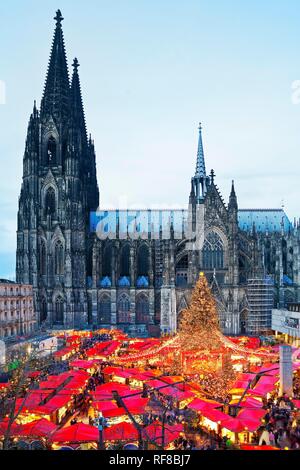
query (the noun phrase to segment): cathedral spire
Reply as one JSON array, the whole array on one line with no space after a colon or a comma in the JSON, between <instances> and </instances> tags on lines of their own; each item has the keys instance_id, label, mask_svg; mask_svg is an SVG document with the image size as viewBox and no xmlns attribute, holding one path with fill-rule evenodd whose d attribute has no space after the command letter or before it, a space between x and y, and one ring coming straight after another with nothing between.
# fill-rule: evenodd
<instances>
[{"instance_id":1,"label":"cathedral spire","mask_svg":"<svg viewBox=\"0 0 300 470\"><path fill-rule=\"evenodd\" d=\"M78 72L78 68L80 65L77 58L75 57L72 65L73 69L73 73L71 85L71 113L73 120L74 125L75 124L76 128L80 129L82 132L86 141L87 137L85 120L84 111L82 100L80 81Z\"/></svg>"},{"instance_id":2,"label":"cathedral spire","mask_svg":"<svg viewBox=\"0 0 300 470\"><path fill-rule=\"evenodd\" d=\"M198 147L197 154L195 177L200 177L204 178L206 177L206 173L204 155L202 137L202 126L200 121L198 129L199 129Z\"/></svg>"},{"instance_id":3,"label":"cathedral spire","mask_svg":"<svg viewBox=\"0 0 300 470\"><path fill-rule=\"evenodd\" d=\"M57 119L61 119L63 120L69 116L70 97L69 78L62 26L61 25L63 18L60 10L57 10L55 18L56 24L53 41L50 57L46 79L44 91L41 103L41 116L51 116Z\"/></svg>"},{"instance_id":4,"label":"cathedral spire","mask_svg":"<svg viewBox=\"0 0 300 470\"><path fill-rule=\"evenodd\" d=\"M236 210L238 209L236 193L235 192L234 184L234 180L232 180L231 192L229 197L229 201L228 210L231 211Z\"/></svg>"},{"instance_id":5,"label":"cathedral spire","mask_svg":"<svg viewBox=\"0 0 300 470\"><path fill-rule=\"evenodd\" d=\"M195 174L192 178L192 190L190 194L190 200L195 199L197 204L203 201L207 191L207 187L209 178L206 175L204 155L202 139L202 127L200 122L198 127L199 131L198 144L196 166Z\"/></svg>"}]
</instances>

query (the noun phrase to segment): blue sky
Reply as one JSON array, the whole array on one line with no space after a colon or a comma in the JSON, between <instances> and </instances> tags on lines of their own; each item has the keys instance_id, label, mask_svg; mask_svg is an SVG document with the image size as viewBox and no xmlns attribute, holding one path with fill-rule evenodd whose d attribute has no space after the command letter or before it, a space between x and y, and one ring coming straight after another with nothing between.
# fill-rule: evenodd
<instances>
[{"instance_id":1,"label":"blue sky","mask_svg":"<svg viewBox=\"0 0 300 470\"><path fill-rule=\"evenodd\" d=\"M264 208L281 206L283 200L289 218L300 217L299 202L300 104L292 98L292 83L300 79L300 37L299 30L300 2L295 0L235 1L168 0L60 1L11 0L0 4L0 80L6 84L6 103L0 106L0 277L13 276L17 204L22 172L22 160L28 119L35 99L40 103L53 34L55 9L60 8L65 19L63 25L69 66L76 55L81 65L79 69L88 128L95 140L102 206L148 206L173 207L186 205L190 188L190 178L194 172L199 121L203 122L203 136L207 170L214 168L218 185L226 201L229 195L231 179L235 180L239 206L243 208Z\"/></svg>"}]
</instances>

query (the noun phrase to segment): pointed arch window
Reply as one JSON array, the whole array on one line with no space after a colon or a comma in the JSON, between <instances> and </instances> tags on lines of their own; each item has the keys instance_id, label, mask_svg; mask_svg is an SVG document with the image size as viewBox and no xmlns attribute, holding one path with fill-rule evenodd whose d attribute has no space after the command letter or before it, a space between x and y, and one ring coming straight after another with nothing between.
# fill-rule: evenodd
<instances>
[{"instance_id":1,"label":"pointed arch window","mask_svg":"<svg viewBox=\"0 0 300 470\"><path fill-rule=\"evenodd\" d=\"M54 323L57 324L62 325L64 322L64 302L63 298L59 296L56 300L55 304L54 319Z\"/></svg>"},{"instance_id":2,"label":"pointed arch window","mask_svg":"<svg viewBox=\"0 0 300 470\"><path fill-rule=\"evenodd\" d=\"M117 319L118 323L129 323L131 322L130 313L130 301L128 296L124 294L120 297L120 298L118 302L118 314Z\"/></svg>"},{"instance_id":3,"label":"pointed arch window","mask_svg":"<svg viewBox=\"0 0 300 470\"><path fill-rule=\"evenodd\" d=\"M267 240L267 241L265 245L265 261L264 259L266 272L268 274L271 274L272 270L271 269L271 245L270 240Z\"/></svg>"},{"instance_id":4,"label":"pointed arch window","mask_svg":"<svg viewBox=\"0 0 300 470\"><path fill-rule=\"evenodd\" d=\"M180 287L183 287L187 285L188 279L188 255L186 254L180 258L176 265L176 285Z\"/></svg>"},{"instance_id":5,"label":"pointed arch window","mask_svg":"<svg viewBox=\"0 0 300 470\"><path fill-rule=\"evenodd\" d=\"M149 310L149 302L148 297L144 294L142 294L137 297L136 304L136 323L144 323L148 324L150 319Z\"/></svg>"},{"instance_id":6,"label":"pointed arch window","mask_svg":"<svg viewBox=\"0 0 300 470\"><path fill-rule=\"evenodd\" d=\"M130 249L129 244L127 244L122 248L121 252L120 261L120 277L129 277L130 275Z\"/></svg>"},{"instance_id":7,"label":"pointed arch window","mask_svg":"<svg viewBox=\"0 0 300 470\"><path fill-rule=\"evenodd\" d=\"M149 273L149 250L148 245L144 244L139 247L137 257L137 273L138 277L143 276L147 278Z\"/></svg>"},{"instance_id":8,"label":"pointed arch window","mask_svg":"<svg viewBox=\"0 0 300 470\"><path fill-rule=\"evenodd\" d=\"M111 278L112 270L112 247L110 243L109 245L104 248L104 251L102 257L102 275L103 279L105 277Z\"/></svg>"},{"instance_id":9,"label":"pointed arch window","mask_svg":"<svg viewBox=\"0 0 300 470\"><path fill-rule=\"evenodd\" d=\"M41 302L40 315L40 322L43 323L47 318L47 303L45 298L43 298Z\"/></svg>"},{"instance_id":10,"label":"pointed arch window","mask_svg":"<svg viewBox=\"0 0 300 470\"><path fill-rule=\"evenodd\" d=\"M47 190L45 198L45 214L48 215L52 216L55 215L56 209L56 202L55 191L53 187L52 186L47 189Z\"/></svg>"},{"instance_id":11,"label":"pointed arch window","mask_svg":"<svg viewBox=\"0 0 300 470\"><path fill-rule=\"evenodd\" d=\"M98 324L110 324L111 322L111 299L109 295L108 294L104 294L101 298L99 303L98 312Z\"/></svg>"},{"instance_id":12,"label":"pointed arch window","mask_svg":"<svg viewBox=\"0 0 300 470\"><path fill-rule=\"evenodd\" d=\"M282 258L283 274L287 275L287 244L286 240L283 239L282 242Z\"/></svg>"},{"instance_id":13,"label":"pointed arch window","mask_svg":"<svg viewBox=\"0 0 300 470\"><path fill-rule=\"evenodd\" d=\"M202 252L203 260L203 269L222 269L224 264L224 249L222 241L218 234L214 232L210 232L207 236L204 243Z\"/></svg>"},{"instance_id":14,"label":"pointed arch window","mask_svg":"<svg viewBox=\"0 0 300 470\"><path fill-rule=\"evenodd\" d=\"M55 275L63 275L64 273L64 248L63 244L60 240L56 242L55 247Z\"/></svg>"},{"instance_id":15,"label":"pointed arch window","mask_svg":"<svg viewBox=\"0 0 300 470\"><path fill-rule=\"evenodd\" d=\"M49 166L55 166L57 163L57 146L55 138L52 136L50 136L47 143L47 162Z\"/></svg>"},{"instance_id":16,"label":"pointed arch window","mask_svg":"<svg viewBox=\"0 0 300 470\"><path fill-rule=\"evenodd\" d=\"M44 240L41 240L40 247L40 271L41 275L46 275L46 269L47 263L46 256L46 245Z\"/></svg>"}]
</instances>

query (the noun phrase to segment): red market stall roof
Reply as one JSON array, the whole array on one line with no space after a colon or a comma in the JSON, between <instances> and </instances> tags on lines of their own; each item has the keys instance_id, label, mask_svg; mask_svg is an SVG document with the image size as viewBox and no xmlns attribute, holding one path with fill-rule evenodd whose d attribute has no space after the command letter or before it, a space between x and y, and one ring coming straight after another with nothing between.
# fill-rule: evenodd
<instances>
[{"instance_id":1,"label":"red market stall roof","mask_svg":"<svg viewBox=\"0 0 300 470\"><path fill-rule=\"evenodd\" d=\"M162 442L162 424L156 421L145 428L146 433L144 433L144 440L147 440L147 436L154 441L160 446ZM180 436L184 429L182 424L178 424L173 426L165 425L165 446L172 442Z\"/></svg>"},{"instance_id":2,"label":"red market stall roof","mask_svg":"<svg viewBox=\"0 0 300 470\"><path fill-rule=\"evenodd\" d=\"M53 375L48 377L46 381L40 382L40 389L55 389L62 385L66 389L77 389L83 387L85 383L89 377L89 374L85 371L81 371L83 370L78 371L72 370L73 371L68 371L58 375Z\"/></svg>"},{"instance_id":3,"label":"red market stall roof","mask_svg":"<svg viewBox=\"0 0 300 470\"><path fill-rule=\"evenodd\" d=\"M138 438L138 432L137 430L132 423L124 422L122 422L115 425L113 425L109 427L104 429L103 435L104 441L120 441L137 440Z\"/></svg>"},{"instance_id":4,"label":"red market stall roof","mask_svg":"<svg viewBox=\"0 0 300 470\"><path fill-rule=\"evenodd\" d=\"M6 418L2 421L0 421L0 436L4 436L7 431L9 423L9 420L10 419ZM10 430L11 435L15 435L19 430L20 429L20 425L19 425L14 422L13 422L11 427Z\"/></svg>"},{"instance_id":5,"label":"red market stall roof","mask_svg":"<svg viewBox=\"0 0 300 470\"><path fill-rule=\"evenodd\" d=\"M94 408L95 408L99 411L103 412L104 411L108 411L120 409L114 401L98 401L93 403Z\"/></svg>"},{"instance_id":6,"label":"red market stall roof","mask_svg":"<svg viewBox=\"0 0 300 470\"><path fill-rule=\"evenodd\" d=\"M41 418L41 419L21 425L19 431L17 432L18 436L31 437L48 437L58 428L55 425L46 419L45 418Z\"/></svg>"},{"instance_id":7,"label":"red market stall roof","mask_svg":"<svg viewBox=\"0 0 300 470\"><path fill-rule=\"evenodd\" d=\"M130 354L133 350L136 351L144 351L152 347L157 346L161 344L161 341L158 339L148 339L144 341L139 341L130 343L128 347L128 351L130 351Z\"/></svg>"},{"instance_id":8,"label":"red market stall roof","mask_svg":"<svg viewBox=\"0 0 300 470\"><path fill-rule=\"evenodd\" d=\"M267 411L267 410L260 408L253 408L255 409L249 408L245 408L241 409L237 416L237 418L243 420L243 419L248 420L258 421L262 419L265 415Z\"/></svg>"},{"instance_id":9,"label":"red market stall roof","mask_svg":"<svg viewBox=\"0 0 300 470\"><path fill-rule=\"evenodd\" d=\"M108 366L104 368L103 368L102 372L106 375L111 375L116 374L123 371L123 368L120 367Z\"/></svg>"},{"instance_id":10,"label":"red market stall roof","mask_svg":"<svg viewBox=\"0 0 300 470\"><path fill-rule=\"evenodd\" d=\"M67 405L71 402L72 398L72 394L60 394L56 395L52 398L46 403L42 405L33 406L28 410L31 412L43 415L49 415L56 411L57 410Z\"/></svg>"},{"instance_id":11,"label":"red market stall roof","mask_svg":"<svg viewBox=\"0 0 300 470\"><path fill-rule=\"evenodd\" d=\"M265 384L257 384L253 389L249 389L247 393L248 393L255 396L262 396L262 397L273 391L275 388L276 387L272 384L267 383Z\"/></svg>"},{"instance_id":12,"label":"red market stall roof","mask_svg":"<svg viewBox=\"0 0 300 470\"><path fill-rule=\"evenodd\" d=\"M275 375L276 376L272 375L274 376L263 376L259 378L257 385L268 384L272 385L276 384L279 380L279 378Z\"/></svg>"},{"instance_id":13,"label":"red market stall roof","mask_svg":"<svg viewBox=\"0 0 300 470\"><path fill-rule=\"evenodd\" d=\"M242 421L238 419L227 415L227 418L222 420L221 423L222 428L225 428L230 431L235 433L239 433L245 431L246 429L246 424Z\"/></svg>"},{"instance_id":14,"label":"red market stall roof","mask_svg":"<svg viewBox=\"0 0 300 470\"><path fill-rule=\"evenodd\" d=\"M239 389L243 390L247 388L249 384L249 381L237 380L232 386L231 390L234 390Z\"/></svg>"},{"instance_id":15,"label":"red market stall roof","mask_svg":"<svg viewBox=\"0 0 300 470\"><path fill-rule=\"evenodd\" d=\"M74 347L68 346L70 347L66 347L58 351L57 350L54 354L54 357L58 358L61 357L66 356L64 355L70 354L74 351Z\"/></svg>"},{"instance_id":16,"label":"red market stall roof","mask_svg":"<svg viewBox=\"0 0 300 470\"><path fill-rule=\"evenodd\" d=\"M121 341L113 340L109 340L111 341L107 341L98 343L94 346L86 351L87 355L90 356L108 356L112 354L118 349L119 349L121 345Z\"/></svg>"},{"instance_id":17,"label":"red market stall roof","mask_svg":"<svg viewBox=\"0 0 300 470\"><path fill-rule=\"evenodd\" d=\"M51 437L51 441L57 443L62 443L83 442L94 442L99 440L99 432L97 428L93 426L82 423L78 423L73 425L60 429L53 433Z\"/></svg>"},{"instance_id":18,"label":"red market stall roof","mask_svg":"<svg viewBox=\"0 0 300 470\"><path fill-rule=\"evenodd\" d=\"M70 363L70 367L73 368L83 369L87 370L96 366L100 364L101 361L99 360L86 360L79 359L75 360Z\"/></svg>"},{"instance_id":19,"label":"red market stall roof","mask_svg":"<svg viewBox=\"0 0 300 470\"><path fill-rule=\"evenodd\" d=\"M145 411L145 409L149 402L149 398L143 398L136 396L137 397L125 398L123 401L125 405L131 414L135 415L138 414L143 414Z\"/></svg>"},{"instance_id":20,"label":"red market stall roof","mask_svg":"<svg viewBox=\"0 0 300 470\"><path fill-rule=\"evenodd\" d=\"M193 392L189 391L181 391L179 390L175 387L170 386L160 390L160 393L170 396L173 398L174 398L179 401L183 401L193 397L196 395Z\"/></svg>"},{"instance_id":21,"label":"red market stall roof","mask_svg":"<svg viewBox=\"0 0 300 470\"><path fill-rule=\"evenodd\" d=\"M146 382L146 385L151 388L158 388L160 387L168 385L164 382L158 379L152 379L154 380L150 380Z\"/></svg>"},{"instance_id":22,"label":"red market stall roof","mask_svg":"<svg viewBox=\"0 0 300 470\"><path fill-rule=\"evenodd\" d=\"M261 408L262 406L262 402L252 397L246 397L245 400L244 398L240 404L240 406L247 408ZM239 399L235 399L230 402L230 404L237 404L239 401Z\"/></svg>"},{"instance_id":23,"label":"red market stall roof","mask_svg":"<svg viewBox=\"0 0 300 470\"><path fill-rule=\"evenodd\" d=\"M96 391L92 393L93 398L97 401L104 400L110 400L112 397L112 393L113 391L117 391L120 396L122 397L133 394L134 393L141 393L141 391L139 390L135 390L131 389L128 385L122 384L120 384L116 382L111 382L96 387Z\"/></svg>"},{"instance_id":24,"label":"red market stall roof","mask_svg":"<svg viewBox=\"0 0 300 470\"><path fill-rule=\"evenodd\" d=\"M193 401L188 404L188 408L194 409L195 410L200 411L213 408L218 408L216 407L221 406L221 404L216 401L212 400L201 399L199 398L195 398Z\"/></svg>"},{"instance_id":25,"label":"red market stall roof","mask_svg":"<svg viewBox=\"0 0 300 470\"><path fill-rule=\"evenodd\" d=\"M228 418L228 415L214 408L208 409L210 408L204 409L206 410L201 411L202 416L216 423L220 422L220 423Z\"/></svg>"}]
</instances>

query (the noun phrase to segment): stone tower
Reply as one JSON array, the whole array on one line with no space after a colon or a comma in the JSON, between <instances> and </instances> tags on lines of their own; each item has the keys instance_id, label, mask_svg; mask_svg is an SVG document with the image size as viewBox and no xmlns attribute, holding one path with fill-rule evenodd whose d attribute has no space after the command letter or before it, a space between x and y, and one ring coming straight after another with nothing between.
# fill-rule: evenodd
<instances>
[{"instance_id":1,"label":"stone tower","mask_svg":"<svg viewBox=\"0 0 300 470\"><path fill-rule=\"evenodd\" d=\"M39 112L35 103L29 122L23 164L23 178L19 202L17 240L17 258L16 273L18 282L33 284L36 310L41 324L64 327L85 326L88 322L86 290L86 279L89 271L88 240L89 214L91 210L97 210L99 203L99 194L96 176L95 154L93 141L87 135L78 71L79 63L75 57L73 64L73 76L70 84L62 27L62 16L59 9L55 17L56 25L44 91Z\"/></svg>"}]
</instances>

